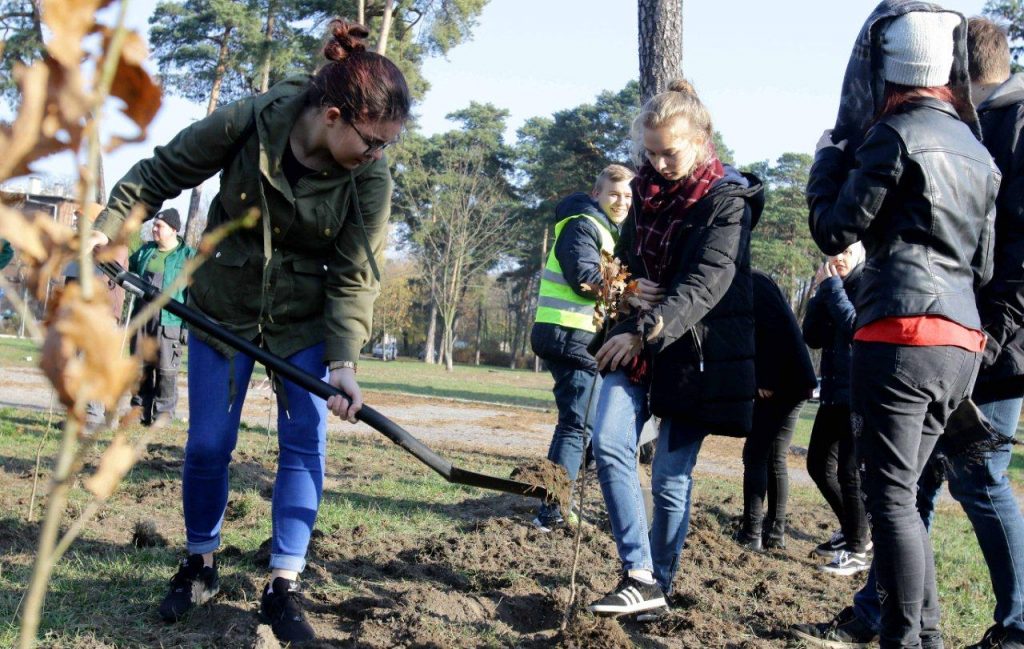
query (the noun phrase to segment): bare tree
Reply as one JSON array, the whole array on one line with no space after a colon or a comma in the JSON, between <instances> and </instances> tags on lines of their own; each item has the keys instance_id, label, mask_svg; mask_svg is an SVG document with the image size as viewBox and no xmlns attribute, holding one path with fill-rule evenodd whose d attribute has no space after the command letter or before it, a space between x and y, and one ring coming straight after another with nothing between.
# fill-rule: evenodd
<instances>
[{"instance_id":1,"label":"bare tree","mask_svg":"<svg viewBox=\"0 0 1024 649\"><path fill-rule=\"evenodd\" d=\"M436 199L430 207L431 219L418 234L418 252L423 270L434 287L434 298L442 327L441 350L447 370L452 370L456 323L465 293L472 279L495 264L506 251L516 225L501 188L487 173L482 149L449 146L440 150L441 161L431 179Z\"/></svg>"},{"instance_id":2,"label":"bare tree","mask_svg":"<svg viewBox=\"0 0 1024 649\"><path fill-rule=\"evenodd\" d=\"M652 96L667 89L669 82L682 76L683 36L683 0L638 0L639 52L639 65L641 102L644 102Z\"/></svg>"}]
</instances>

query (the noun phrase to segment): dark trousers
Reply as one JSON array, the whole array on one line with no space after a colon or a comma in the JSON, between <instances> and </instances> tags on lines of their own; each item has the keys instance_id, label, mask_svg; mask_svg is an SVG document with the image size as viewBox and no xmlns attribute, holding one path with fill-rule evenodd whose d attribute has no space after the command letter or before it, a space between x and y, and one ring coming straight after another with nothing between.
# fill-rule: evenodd
<instances>
[{"instance_id":1,"label":"dark trousers","mask_svg":"<svg viewBox=\"0 0 1024 649\"><path fill-rule=\"evenodd\" d=\"M783 541L786 523L786 505L788 497L788 474L787 455L803 400L794 402L791 398L778 397L766 399L756 399L754 408L752 429L744 445L743 452L744 473L743 478L744 505L742 534L748 541L760 537L773 541ZM767 513L764 505L767 495Z\"/></svg>"},{"instance_id":2,"label":"dark trousers","mask_svg":"<svg viewBox=\"0 0 1024 649\"><path fill-rule=\"evenodd\" d=\"M860 449L865 467L863 488L870 517L875 550L874 563L881 606L880 647L933 648L943 647L939 624L939 607L931 542L917 507L917 483L950 414L971 391L976 377L981 355L953 346L904 346L881 343L854 342L852 372L853 410L861 419Z\"/></svg>"},{"instance_id":3,"label":"dark trousers","mask_svg":"<svg viewBox=\"0 0 1024 649\"><path fill-rule=\"evenodd\" d=\"M169 327L159 326L150 334L140 332L132 341L131 350L134 354L144 338L152 338L157 345L156 358L144 361L141 381L137 393L132 397L131 404L142 408L142 422L151 423L158 417L163 416L173 418L178 400L177 381L183 349L184 330L179 327Z\"/></svg>"},{"instance_id":4,"label":"dark trousers","mask_svg":"<svg viewBox=\"0 0 1024 649\"><path fill-rule=\"evenodd\" d=\"M866 546L869 530L860 487L859 459L851 423L851 413L848 406L840 404L821 404L815 418L807 454L807 471L839 521L848 551L863 552Z\"/></svg>"}]
</instances>

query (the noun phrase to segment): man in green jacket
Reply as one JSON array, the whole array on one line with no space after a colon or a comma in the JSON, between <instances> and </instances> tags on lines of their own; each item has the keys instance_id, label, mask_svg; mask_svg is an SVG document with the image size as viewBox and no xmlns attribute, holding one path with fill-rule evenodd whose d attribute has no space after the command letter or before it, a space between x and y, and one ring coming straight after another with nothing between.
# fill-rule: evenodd
<instances>
[{"instance_id":1,"label":"man in green jacket","mask_svg":"<svg viewBox=\"0 0 1024 649\"><path fill-rule=\"evenodd\" d=\"M0 271L7 266L13 258L13 248L9 241L4 239L0 239L0 264Z\"/></svg>"},{"instance_id":2,"label":"man in green jacket","mask_svg":"<svg viewBox=\"0 0 1024 649\"><path fill-rule=\"evenodd\" d=\"M162 309L141 327L132 342L133 353L148 339L155 343L156 357L144 360L142 378L138 391L132 398L132 406L142 407L142 425L164 426L173 419L177 402L177 378L187 331L180 318ZM139 248L129 257L129 269L166 292L171 288L181 272L186 261L196 253L187 246L178 234L181 225L179 213L172 208L159 212L153 219L153 240ZM180 286L173 293L173 300L184 301L185 286ZM133 308L133 317L147 305L141 300Z\"/></svg>"}]
</instances>

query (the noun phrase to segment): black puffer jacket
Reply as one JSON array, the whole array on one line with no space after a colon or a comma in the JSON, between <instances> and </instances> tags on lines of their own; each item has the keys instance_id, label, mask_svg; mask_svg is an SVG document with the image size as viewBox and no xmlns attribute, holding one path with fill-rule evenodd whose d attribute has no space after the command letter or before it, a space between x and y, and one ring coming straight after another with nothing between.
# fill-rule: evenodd
<instances>
[{"instance_id":1,"label":"black puffer jacket","mask_svg":"<svg viewBox=\"0 0 1024 649\"><path fill-rule=\"evenodd\" d=\"M868 133L863 145L856 151L856 167L849 172L837 147L826 147L819 152L811 170L807 193L812 237L826 254L837 254L859 239L868 253L857 298L857 329L881 318L924 315L942 316L971 329L981 328L974 292L991 278L995 201L1000 175L987 151L948 103L929 98L906 104L897 112L881 119Z\"/></svg>"},{"instance_id":2,"label":"black puffer jacket","mask_svg":"<svg viewBox=\"0 0 1024 649\"><path fill-rule=\"evenodd\" d=\"M816 377L811 358L804 343L800 327L788 301L772 278L764 272L754 269L752 273L753 298L755 327L755 363L757 388L769 390L773 393L772 398L782 402L796 403L808 399L816 385Z\"/></svg>"},{"instance_id":3,"label":"black puffer jacket","mask_svg":"<svg viewBox=\"0 0 1024 649\"><path fill-rule=\"evenodd\" d=\"M977 301L988 343L974 392L975 399L981 401L1018 397L1024 394L1024 256L1024 140L1024 75L1016 74L1002 84L978 108L984 143L1003 175L997 201L993 279L978 294Z\"/></svg>"},{"instance_id":4,"label":"black puffer jacket","mask_svg":"<svg viewBox=\"0 0 1024 649\"><path fill-rule=\"evenodd\" d=\"M822 282L814 296L809 300L803 324L803 337L807 345L813 349L821 349L820 374L821 382L820 403L850 406L850 382L852 340L857 313L854 304L863 267L862 263L854 267L842 280L836 275Z\"/></svg>"},{"instance_id":5,"label":"black puffer jacket","mask_svg":"<svg viewBox=\"0 0 1024 649\"><path fill-rule=\"evenodd\" d=\"M646 351L652 360L650 407L656 416L679 419L716 434L743 436L750 430L755 390L753 301L750 271L750 234L764 207L764 191L759 179L726 166L727 175L685 213L686 224L676 230L673 246L679 251L677 270L666 287L666 299L647 313L622 320L609 334L644 332L646 336L660 328L658 335L646 343ZM616 252L636 278L645 277L643 263L637 253L635 218L633 211L624 224Z\"/></svg>"},{"instance_id":6,"label":"black puffer jacket","mask_svg":"<svg viewBox=\"0 0 1024 649\"><path fill-rule=\"evenodd\" d=\"M575 218L564 226L555 244L555 254L568 285L578 294L585 297L591 297L580 286L585 283L595 287L600 281L600 257L601 235L596 226L589 218ZM590 372L596 372L596 363L587 348L594 337L594 333L550 323L536 322L531 331L531 346L535 354L544 360L568 362ZM555 210L556 222L572 216L584 214L602 222L616 238L618 231L603 212L597 202L587 194L579 192L570 195L560 201Z\"/></svg>"}]
</instances>

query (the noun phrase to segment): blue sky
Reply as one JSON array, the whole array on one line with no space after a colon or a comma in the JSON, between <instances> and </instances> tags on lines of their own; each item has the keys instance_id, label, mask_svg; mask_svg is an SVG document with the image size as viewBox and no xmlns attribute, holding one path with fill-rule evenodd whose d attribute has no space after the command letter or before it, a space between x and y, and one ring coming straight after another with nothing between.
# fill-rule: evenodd
<instances>
[{"instance_id":1,"label":"blue sky","mask_svg":"<svg viewBox=\"0 0 1024 649\"><path fill-rule=\"evenodd\" d=\"M716 125L740 164L775 158L787 151L811 152L820 132L834 120L842 77L854 38L876 2L872 0L790 0L725 2L686 0L684 7L684 74L692 81L712 113ZM525 120L592 101L603 90L618 90L638 75L636 5L633 0L490 0L470 41L452 50L446 58L427 61L423 73L433 87L416 109L422 129L429 134L453 127L443 116L476 100L510 110L508 140ZM205 112L205 106L198 106L167 96L144 144L127 146L105 158L108 187L134 163ZM145 33L155 0L136 0L130 8L130 25ZM947 0L943 5L969 16L980 13L985 0ZM51 173L72 174L70 155L46 160L40 169ZM181 209L187 208L187 195L171 203ZM210 196L216 191L215 180L205 186Z\"/></svg>"}]
</instances>

